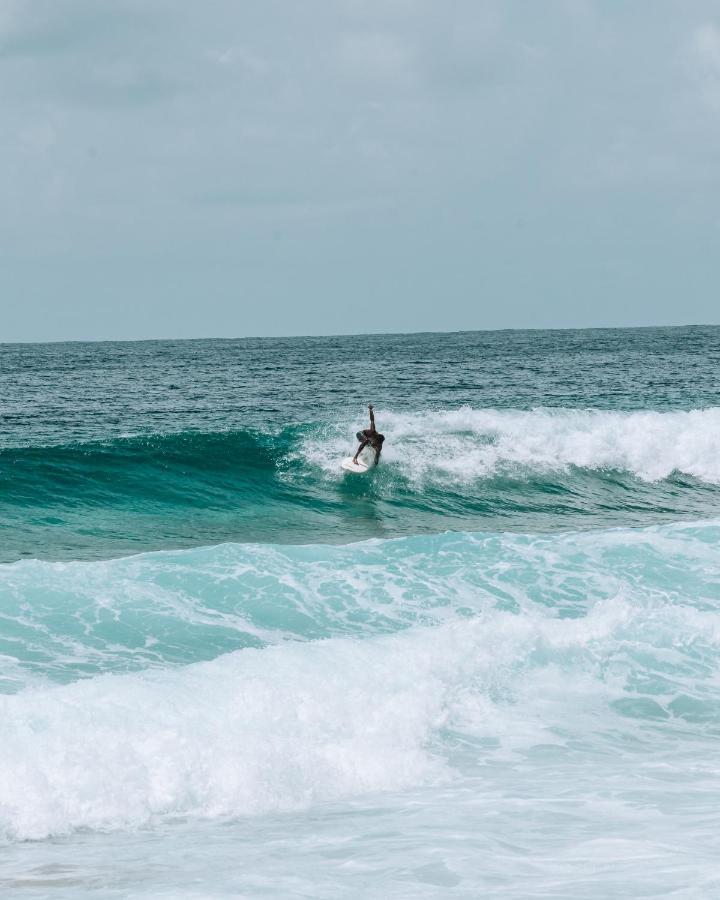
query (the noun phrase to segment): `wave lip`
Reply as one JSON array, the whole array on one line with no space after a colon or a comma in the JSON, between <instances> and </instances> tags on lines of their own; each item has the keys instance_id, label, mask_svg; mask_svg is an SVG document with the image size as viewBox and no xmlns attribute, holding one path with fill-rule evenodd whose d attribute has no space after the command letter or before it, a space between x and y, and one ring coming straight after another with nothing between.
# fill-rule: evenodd
<instances>
[{"instance_id":1,"label":"wave lip","mask_svg":"<svg viewBox=\"0 0 720 900\"><path fill-rule=\"evenodd\" d=\"M521 476L534 473L565 472L571 467L593 470L624 470L645 481L657 481L678 472L720 485L720 407L683 411L618 411L539 408L527 411L507 409L474 409L466 407L453 411L444 410L413 413L376 412L378 422L386 437L383 462L398 467L410 481L446 480L460 483L500 475ZM347 449L349 425L305 438L302 454L306 461L334 474L337 460Z\"/></svg>"},{"instance_id":2,"label":"wave lip","mask_svg":"<svg viewBox=\"0 0 720 900\"><path fill-rule=\"evenodd\" d=\"M678 471L720 485L720 407L680 411L613 411L594 409L538 408L530 410L461 408L456 410L432 410L404 413L378 410L378 423L387 437L382 461L412 479L440 477L462 481L505 475L566 471L570 468L624 470L646 481L660 480ZM42 490L44 478L69 490L80 484L106 490L133 493L144 482L151 497L184 492L199 478L208 478L209 498L239 478L262 477L286 471L298 476L297 463L319 467L340 477L338 463L356 444L357 419L332 422L299 424L272 431L191 432L129 436L102 442L0 449L0 473L8 490L32 477L35 483L26 485L28 492Z\"/></svg>"}]
</instances>

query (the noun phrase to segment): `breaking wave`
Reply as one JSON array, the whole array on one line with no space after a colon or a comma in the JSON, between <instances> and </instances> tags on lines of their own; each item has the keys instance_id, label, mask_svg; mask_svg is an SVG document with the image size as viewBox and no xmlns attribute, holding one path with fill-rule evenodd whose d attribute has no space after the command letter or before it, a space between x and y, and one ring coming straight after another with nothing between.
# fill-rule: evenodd
<instances>
[{"instance_id":1,"label":"breaking wave","mask_svg":"<svg viewBox=\"0 0 720 900\"><path fill-rule=\"evenodd\" d=\"M95 563L21 563L0 567L3 617L3 672L8 693L0 699L0 831L7 839L40 838L81 828L102 829L135 826L177 816L212 818L303 808L314 803L454 779L456 771L539 745L561 749L580 739L602 756L641 739L647 727L672 743L684 729L711 737L720 727L718 676L720 577L716 551L720 522L549 536L479 534L424 536L338 547L262 547L231 545Z\"/></svg>"}]
</instances>

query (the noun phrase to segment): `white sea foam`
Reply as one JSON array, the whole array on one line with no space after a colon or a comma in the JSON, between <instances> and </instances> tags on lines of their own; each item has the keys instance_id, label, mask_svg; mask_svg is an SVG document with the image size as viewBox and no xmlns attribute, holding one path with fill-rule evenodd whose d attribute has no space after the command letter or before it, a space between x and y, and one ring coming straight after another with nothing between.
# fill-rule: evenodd
<instances>
[{"instance_id":1,"label":"white sea foam","mask_svg":"<svg viewBox=\"0 0 720 900\"><path fill-rule=\"evenodd\" d=\"M668 765L672 777L704 764L706 746L720 727L718 521L641 529L544 536L445 534L333 547L262 547L234 545L153 554L95 563L21 563L0 567L5 592L3 632L24 641L21 666L16 658L7 677L17 677L42 652L46 670L76 655L79 667L65 672L75 678L88 674L93 646L98 666L133 657L132 640L153 635L136 650L140 667L150 665L152 652L165 667L120 675L102 675L57 686L36 683L0 700L0 833L10 840L42 838L81 829L119 829L183 818L210 820L306 809L317 804L407 791L424 785L441 792L459 776L467 783L503 766L533 766L537 779L553 780L542 760L577 760L586 795L595 797L598 759L613 778L652 746L652 766ZM211 625L261 638L270 646L227 653L210 661L178 666L214 634ZM630 797L636 784L623 776L622 791ZM20 624L38 639L29 645Z\"/></svg>"},{"instance_id":2,"label":"white sea foam","mask_svg":"<svg viewBox=\"0 0 720 900\"><path fill-rule=\"evenodd\" d=\"M0 691L18 690L39 678L66 681L106 672L121 672L207 660L237 648L339 636L371 637L417 625L436 625L500 608L530 614L538 608L581 617L596 604L619 595L638 605L691 605L703 609L717 609L720 602L720 572L716 548L720 533L718 521L555 535L470 534L421 535L340 546L225 545L147 554L116 560L64 563L25 561L0 567Z\"/></svg>"},{"instance_id":3,"label":"white sea foam","mask_svg":"<svg viewBox=\"0 0 720 900\"><path fill-rule=\"evenodd\" d=\"M495 610L474 619L363 640L340 638L241 651L180 669L101 677L69 685L31 689L0 699L0 831L7 839L40 838L81 828L101 829L131 827L175 817L216 818L301 809L317 803L444 781L460 766L570 742L579 736L602 754L610 752L624 732L641 734L648 722L691 722L695 735L719 720L715 662L720 637L713 612L653 604L642 608L620 596L598 603L583 619L558 619L551 610L519 615ZM465 748L459 763L454 748L461 733Z\"/></svg>"},{"instance_id":4,"label":"white sea foam","mask_svg":"<svg viewBox=\"0 0 720 900\"><path fill-rule=\"evenodd\" d=\"M336 640L322 643L245 651L179 670L123 676L106 676L68 686L30 691L2 699L0 755L0 828L7 837L38 838L82 827L100 828L138 825L166 815L225 816L299 808L323 800L404 786L441 775L441 768L424 749L433 728L443 721L447 668L437 654L428 655L409 645L403 647L403 665L397 665L397 647Z\"/></svg>"},{"instance_id":5,"label":"white sea foam","mask_svg":"<svg viewBox=\"0 0 720 900\"><path fill-rule=\"evenodd\" d=\"M679 411L616 411L557 409L512 410L463 408L453 411L446 410L417 413L397 413L379 410L376 414L379 429L387 436L382 458L387 466L402 464L402 473L415 482L437 479L453 482L465 482L497 475L523 475L566 471L571 466L593 469L624 470L648 482L663 479L678 471L720 485L720 408ZM337 462L353 443L357 423L341 423L333 428L307 438L300 453L308 462L339 478Z\"/></svg>"}]
</instances>

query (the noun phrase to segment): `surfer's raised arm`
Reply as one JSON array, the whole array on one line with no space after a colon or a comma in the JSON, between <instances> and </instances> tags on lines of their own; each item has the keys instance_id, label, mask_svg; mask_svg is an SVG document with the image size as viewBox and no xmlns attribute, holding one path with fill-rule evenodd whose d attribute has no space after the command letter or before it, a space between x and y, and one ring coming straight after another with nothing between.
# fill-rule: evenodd
<instances>
[{"instance_id":1,"label":"surfer's raised arm","mask_svg":"<svg viewBox=\"0 0 720 900\"><path fill-rule=\"evenodd\" d=\"M372 404L368 404L368 408L370 419L370 426L372 430L375 430L374 409Z\"/></svg>"}]
</instances>

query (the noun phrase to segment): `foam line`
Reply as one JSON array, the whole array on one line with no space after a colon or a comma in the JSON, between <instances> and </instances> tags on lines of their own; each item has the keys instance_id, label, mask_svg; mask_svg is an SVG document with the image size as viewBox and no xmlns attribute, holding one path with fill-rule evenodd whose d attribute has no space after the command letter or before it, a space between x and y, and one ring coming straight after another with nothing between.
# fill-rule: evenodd
<instances>
[{"instance_id":1,"label":"foam line","mask_svg":"<svg viewBox=\"0 0 720 900\"><path fill-rule=\"evenodd\" d=\"M464 408L453 411L443 410L412 413L376 412L378 426L386 436L383 462L399 466L411 482L438 481L461 483L501 475L524 475L566 471L572 466L592 470L621 470L647 481L657 481L678 472L720 485L720 407L687 411L616 411L559 409L509 410ZM302 451L304 459L336 475L337 459L347 452L351 422L306 437Z\"/></svg>"}]
</instances>

